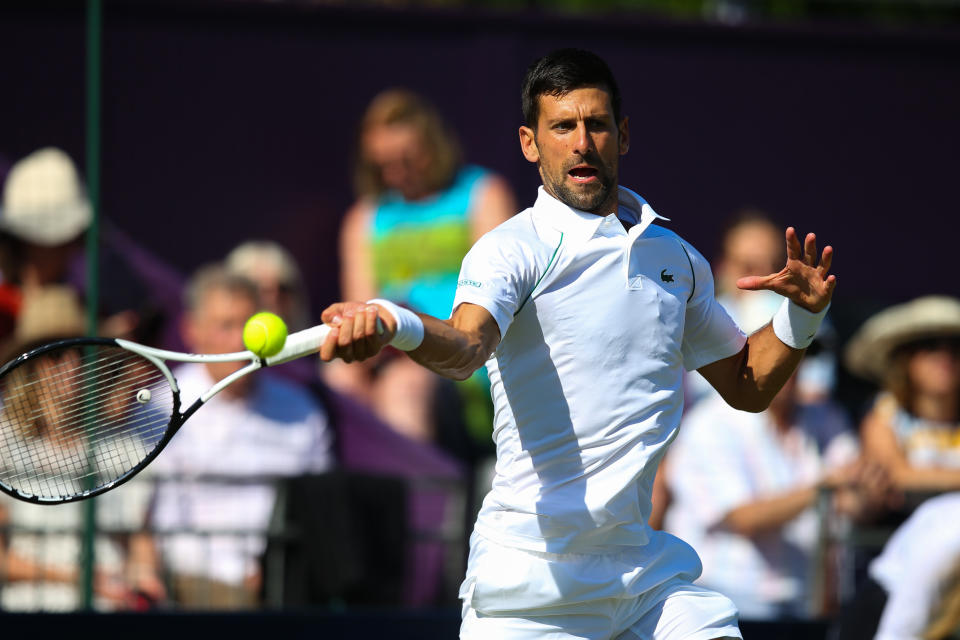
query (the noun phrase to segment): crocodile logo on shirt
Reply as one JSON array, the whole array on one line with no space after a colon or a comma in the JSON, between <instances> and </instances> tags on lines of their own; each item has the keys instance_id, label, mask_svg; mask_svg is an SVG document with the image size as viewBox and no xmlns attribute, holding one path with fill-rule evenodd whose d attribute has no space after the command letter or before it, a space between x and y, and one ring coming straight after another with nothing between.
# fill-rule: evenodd
<instances>
[{"instance_id":1,"label":"crocodile logo on shirt","mask_svg":"<svg viewBox=\"0 0 960 640\"><path fill-rule=\"evenodd\" d=\"M666 269L663 269L660 274L661 280L665 283L674 283L674 278L673 274L666 273Z\"/></svg>"}]
</instances>

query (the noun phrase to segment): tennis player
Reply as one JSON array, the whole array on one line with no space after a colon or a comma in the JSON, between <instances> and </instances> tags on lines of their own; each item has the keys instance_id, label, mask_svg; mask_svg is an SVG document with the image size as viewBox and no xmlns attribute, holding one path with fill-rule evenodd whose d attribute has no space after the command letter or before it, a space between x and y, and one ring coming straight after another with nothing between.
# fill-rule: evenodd
<instances>
[{"instance_id":1,"label":"tennis player","mask_svg":"<svg viewBox=\"0 0 960 640\"><path fill-rule=\"evenodd\" d=\"M321 359L365 360L389 342L430 370L461 380L486 363L495 405L496 475L474 527L466 577L459 593L463 601L462 639L557 638L688 640L740 637L736 608L728 598L692 584L702 569L696 552L678 538L649 528L650 494L656 468L678 428L683 401L681 371L697 369L734 408L763 410L797 366L831 300L836 278L828 273L833 251L828 246L819 257L813 233L802 244L792 228L786 230L787 263L779 273L741 279L740 288L773 290L786 298L772 322L747 338L715 300L710 266L693 247L658 222L665 222L642 197L618 184L619 157L629 151L629 121L621 115L618 85L606 64L589 51L565 49L547 55L530 66L521 88L525 123L519 131L522 153L538 167L543 184L534 205L482 237L464 259L451 317L448 321L410 312L384 300L336 303L323 311L322 320L335 328L321 350Z\"/></svg>"}]
</instances>

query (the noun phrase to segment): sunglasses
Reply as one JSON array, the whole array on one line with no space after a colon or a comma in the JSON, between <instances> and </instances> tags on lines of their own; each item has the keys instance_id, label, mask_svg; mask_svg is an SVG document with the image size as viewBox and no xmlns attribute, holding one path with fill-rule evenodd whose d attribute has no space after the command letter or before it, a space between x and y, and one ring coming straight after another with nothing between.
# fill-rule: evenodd
<instances>
[{"instance_id":1,"label":"sunglasses","mask_svg":"<svg viewBox=\"0 0 960 640\"><path fill-rule=\"evenodd\" d=\"M947 351L956 354L960 354L960 337L932 337L911 342L906 347L913 352L924 352Z\"/></svg>"}]
</instances>

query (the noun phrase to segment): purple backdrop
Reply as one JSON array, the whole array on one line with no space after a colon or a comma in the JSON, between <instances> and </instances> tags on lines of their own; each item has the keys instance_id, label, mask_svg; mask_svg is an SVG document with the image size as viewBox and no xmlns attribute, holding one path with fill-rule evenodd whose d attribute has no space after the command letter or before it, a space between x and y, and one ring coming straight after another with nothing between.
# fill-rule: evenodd
<instances>
[{"instance_id":1,"label":"purple backdrop","mask_svg":"<svg viewBox=\"0 0 960 640\"><path fill-rule=\"evenodd\" d=\"M623 182L636 189L709 257L724 219L743 205L756 205L804 231L812 229L837 247L836 269L841 281L835 314L842 329L881 304L935 291L958 292L947 258L954 251L955 180L960 137L960 33L873 31L834 26L813 28L695 26L634 17L595 19L469 11L402 12L244 3L106 3L104 46L103 215L184 273L220 256L240 241L257 235L280 240L294 251L306 270L317 309L336 297L336 235L340 217L351 200L349 164L355 124L368 99L385 86L406 85L429 95L461 134L468 159L501 171L515 187L520 203L531 203L538 180L518 150L519 84L525 66L538 55L558 46L588 46L607 58L621 81L634 144L623 166ZM74 3L17 3L0 8L0 152L15 159L44 144L60 145L83 163L84 14Z\"/></svg>"}]
</instances>

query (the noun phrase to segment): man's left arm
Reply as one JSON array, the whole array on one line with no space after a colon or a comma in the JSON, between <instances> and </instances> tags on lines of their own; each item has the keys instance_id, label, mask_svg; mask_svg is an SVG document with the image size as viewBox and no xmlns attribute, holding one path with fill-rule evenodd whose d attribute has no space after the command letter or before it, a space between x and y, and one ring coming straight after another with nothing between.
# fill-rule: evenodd
<instances>
[{"instance_id":1,"label":"man's left arm","mask_svg":"<svg viewBox=\"0 0 960 640\"><path fill-rule=\"evenodd\" d=\"M811 233L806 236L802 248L795 230L791 227L786 230L787 262L780 272L764 276L752 276L739 279L736 286L746 290L768 289L784 296L787 300L770 323L748 337L744 347L736 354L701 367L697 369L732 407L755 412L763 411L796 369L831 300L837 279L829 272L833 256L833 247L826 246L818 260L816 237Z\"/></svg>"}]
</instances>

